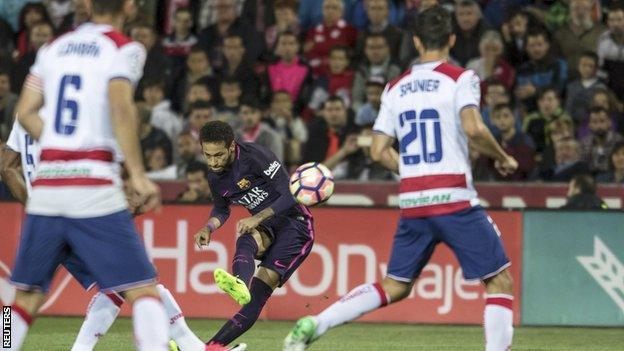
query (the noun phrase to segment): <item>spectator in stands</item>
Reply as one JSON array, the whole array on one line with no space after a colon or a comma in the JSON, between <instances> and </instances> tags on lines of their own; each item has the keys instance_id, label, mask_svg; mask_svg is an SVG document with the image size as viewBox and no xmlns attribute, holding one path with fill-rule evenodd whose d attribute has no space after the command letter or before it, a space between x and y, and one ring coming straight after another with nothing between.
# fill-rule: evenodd
<instances>
[{"instance_id":1,"label":"spectator in stands","mask_svg":"<svg viewBox=\"0 0 624 351\"><path fill-rule=\"evenodd\" d=\"M288 166L294 166L300 164L301 160L302 146L308 139L308 132L306 126L300 117L295 114L294 107L289 93L284 90L274 92L267 122L279 133L285 145L284 150L284 160Z\"/></svg>"},{"instance_id":2,"label":"spectator in stands","mask_svg":"<svg viewBox=\"0 0 624 351\"><path fill-rule=\"evenodd\" d=\"M479 44L479 50L480 56L469 61L466 67L475 71L480 78L482 91L487 91L487 82L489 78L494 78L503 84L507 91L511 91L515 82L515 70L502 58L504 46L501 36L498 32L490 30L484 33Z\"/></svg>"},{"instance_id":3,"label":"spectator in stands","mask_svg":"<svg viewBox=\"0 0 624 351\"><path fill-rule=\"evenodd\" d=\"M500 136L496 139L507 153L515 158L518 162L518 167L514 173L506 176L502 176L495 171L494 164L491 164L493 174L497 174L497 179L504 180L518 181L528 179L535 167L534 155L535 153L535 145L529 136L516 129L515 124L515 118L513 108L508 104L496 105L492 112L492 122L500 132Z\"/></svg>"},{"instance_id":4,"label":"spectator in stands","mask_svg":"<svg viewBox=\"0 0 624 351\"><path fill-rule=\"evenodd\" d=\"M382 76L386 81L390 81L400 75L401 71L399 67L392 63L389 48L385 37L380 34L374 34L367 37L365 44L365 54L366 60L358 68L356 72L352 90L353 108L357 111L366 101L366 83L371 76Z\"/></svg>"},{"instance_id":5,"label":"spectator in stands","mask_svg":"<svg viewBox=\"0 0 624 351\"><path fill-rule=\"evenodd\" d=\"M166 133L169 139L172 140L183 130L183 123L182 118L171 109L171 103L165 96L165 83L161 80L148 78L144 80L143 87L143 99L150 110L151 108L151 124Z\"/></svg>"},{"instance_id":6,"label":"spectator in stands","mask_svg":"<svg viewBox=\"0 0 624 351\"><path fill-rule=\"evenodd\" d=\"M61 22L58 28L57 33L64 33L73 30L90 19L91 15L91 4L89 0L73 0L74 7L72 12L66 15Z\"/></svg>"},{"instance_id":7,"label":"spectator in stands","mask_svg":"<svg viewBox=\"0 0 624 351\"><path fill-rule=\"evenodd\" d=\"M187 166L186 172L187 190L178 196L178 201L186 202L207 203L212 201L212 196L207 178L209 170L206 164L201 162L192 162Z\"/></svg>"},{"instance_id":8,"label":"spectator in stands","mask_svg":"<svg viewBox=\"0 0 624 351\"><path fill-rule=\"evenodd\" d=\"M208 102L199 100L189 106L188 119L188 127L189 131L193 136L198 143L199 141L199 133L202 127L207 123L215 118L215 112L213 106Z\"/></svg>"},{"instance_id":9,"label":"spectator in stands","mask_svg":"<svg viewBox=\"0 0 624 351\"><path fill-rule=\"evenodd\" d=\"M185 130L177 136L177 145L178 159L176 163L177 178L182 180L190 163L197 162L203 162L201 147L189 130Z\"/></svg>"},{"instance_id":10,"label":"spectator in stands","mask_svg":"<svg viewBox=\"0 0 624 351\"><path fill-rule=\"evenodd\" d=\"M62 22L65 17L73 12L74 4L73 5L74 0L48 0L46 4L47 11L50 18L52 24L55 29L59 29Z\"/></svg>"},{"instance_id":11,"label":"spectator in stands","mask_svg":"<svg viewBox=\"0 0 624 351\"><path fill-rule=\"evenodd\" d=\"M545 133L547 124L552 120L564 116L569 118L562 108L559 96L556 89L551 87L542 88L538 93L538 111L526 116L523 122L523 131L530 136L535 143L537 153L541 153L543 151L546 144L546 137Z\"/></svg>"},{"instance_id":12,"label":"spectator in stands","mask_svg":"<svg viewBox=\"0 0 624 351\"><path fill-rule=\"evenodd\" d=\"M385 38L390 50L390 56L393 62L399 63L401 46L404 34L400 28L389 24L389 4L388 0L369 0L365 2L365 8L369 23L359 34L356 46L356 58L364 58L364 50L366 39L370 34L382 34Z\"/></svg>"},{"instance_id":13,"label":"spectator in stands","mask_svg":"<svg viewBox=\"0 0 624 351\"><path fill-rule=\"evenodd\" d=\"M504 84L494 78L491 78L486 81L485 87L486 87L484 96L482 102L481 112L483 120L494 136L498 136L500 132L498 130L491 120L491 112L496 105L503 104L511 104L511 97L508 91L505 87ZM521 131L522 127L517 111L513 112L516 117L516 129Z\"/></svg>"},{"instance_id":14,"label":"spectator in stands","mask_svg":"<svg viewBox=\"0 0 624 351\"><path fill-rule=\"evenodd\" d=\"M145 48L147 52L147 56L143 70L143 77L155 79L163 80L167 86L171 83L174 68L172 67L169 59L165 54L162 47L158 41L154 29L150 24L140 22L135 24L131 27L130 34L132 39L142 44ZM139 82L137 89L137 96L141 96L143 87L142 86L142 82Z\"/></svg>"},{"instance_id":15,"label":"spectator in stands","mask_svg":"<svg viewBox=\"0 0 624 351\"><path fill-rule=\"evenodd\" d=\"M546 144L541 154L535 157L538 164L538 170L535 174L541 174L546 170L554 168L556 164L555 157L555 145L561 140L568 138L574 138L574 124L571 118L565 116L561 116L547 123L546 130Z\"/></svg>"},{"instance_id":16,"label":"spectator in stands","mask_svg":"<svg viewBox=\"0 0 624 351\"><path fill-rule=\"evenodd\" d=\"M146 161L147 176L151 179L158 180L175 180L177 175L175 164L171 164L164 146L158 145L152 148L144 150L144 158Z\"/></svg>"},{"instance_id":17,"label":"spectator in stands","mask_svg":"<svg viewBox=\"0 0 624 351\"><path fill-rule=\"evenodd\" d=\"M482 36L489 28L482 17L481 9L476 1L472 0L462 0L455 6L455 33L457 40L450 52L451 56L462 66L465 66L470 60L479 56L479 44Z\"/></svg>"},{"instance_id":18,"label":"spectator in stands","mask_svg":"<svg viewBox=\"0 0 624 351\"><path fill-rule=\"evenodd\" d=\"M19 25L19 29L17 33L16 46L19 58L23 57L29 52L38 50L38 47L34 47L31 42L31 31L36 24L44 22L48 23L52 29L53 34L53 28L45 6L41 3L37 3L31 2L24 5L20 13Z\"/></svg>"},{"instance_id":19,"label":"spectator in stands","mask_svg":"<svg viewBox=\"0 0 624 351\"><path fill-rule=\"evenodd\" d=\"M537 28L537 21L532 14L524 10L519 9L512 12L509 16L507 21L502 25L501 30L505 44L506 61L510 63L514 67L518 68L523 64L528 61L528 55L526 51L526 43L528 28Z\"/></svg>"},{"instance_id":20,"label":"spectator in stands","mask_svg":"<svg viewBox=\"0 0 624 351\"><path fill-rule=\"evenodd\" d=\"M566 60L570 71L570 75L575 78L577 77L576 67L578 67L580 56L587 51L595 52L598 39L605 29L601 24L596 24L593 19L591 10L594 0L571 0L569 6L569 17L566 24L560 28L555 32L554 39L560 48L564 59Z\"/></svg>"},{"instance_id":21,"label":"spectator in stands","mask_svg":"<svg viewBox=\"0 0 624 351\"><path fill-rule=\"evenodd\" d=\"M202 81L197 81L191 84L187 92L185 100L184 109L186 115L190 106L194 103L198 101L205 101L210 103L214 100L211 89Z\"/></svg>"},{"instance_id":22,"label":"spectator in stands","mask_svg":"<svg viewBox=\"0 0 624 351\"><path fill-rule=\"evenodd\" d=\"M609 171L599 174L596 178L597 181L603 183L613 183L624 184L624 142L621 142L614 145L610 158Z\"/></svg>"},{"instance_id":23,"label":"spectator in stands","mask_svg":"<svg viewBox=\"0 0 624 351\"><path fill-rule=\"evenodd\" d=\"M164 49L164 53L172 59L174 67L183 67L187 57L190 52L192 47L196 45L198 41L196 36L192 33L193 23L193 17L189 8L182 7L175 10L173 32L164 38L162 45Z\"/></svg>"},{"instance_id":24,"label":"spectator in stands","mask_svg":"<svg viewBox=\"0 0 624 351\"><path fill-rule=\"evenodd\" d=\"M14 45L13 38L14 34L12 29L9 23L4 20L5 19L0 18L0 59L3 63L3 61L10 62L14 49Z\"/></svg>"},{"instance_id":25,"label":"spectator in stands","mask_svg":"<svg viewBox=\"0 0 624 351\"><path fill-rule=\"evenodd\" d=\"M240 121L239 114L241 105L242 89L239 82L232 78L226 78L221 81L220 88L220 103L216 106L217 114L217 119L228 123L235 129L240 126Z\"/></svg>"},{"instance_id":26,"label":"spectator in stands","mask_svg":"<svg viewBox=\"0 0 624 351\"><path fill-rule=\"evenodd\" d=\"M200 45L206 50L209 55L210 61L215 69L221 68L224 62L223 51L223 39L229 34L236 34L243 38L245 48L247 57L253 62L261 57L265 49L263 37L249 24L237 15L235 0L214 0L214 5L216 9L216 23L209 26L200 32L198 37Z\"/></svg>"},{"instance_id":27,"label":"spectator in stands","mask_svg":"<svg viewBox=\"0 0 624 351\"><path fill-rule=\"evenodd\" d=\"M355 122L358 126L370 126L374 124L380 109L381 103L381 98L386 82L383 77L373 76L368 79L366 86L366 102L357 112Z\"/></svg>"},{"instance_id":28,"label":"spectator in stands","mask_svg":"<svg viewBox=\"0 0 624 351\"><path fill-rule=\"evenodd\" d=\"M517 79L515 95L519 99L524 103L532 110L534 106L534 99L539 89L552 86L559 95L564 89L567 82L567 66L565 62L549 53L551 45L548 33L542 30L532 31L527 34L526 45L529 61L521 65L517 71ZM539 144L537 140L534 141Z\"/></svg>"},{"instance_id":29,"label":"spectator in stands","mask_svg":"<svg viewBox=\"0 0 624 351\"><path fill-rule=\"evenodd\" d=\"M306 31L320 24L323 20L323 6L324 0L307 0L305 1L299 1L299 5L298 14L299 20L302 30Z\"/></svg>"},{"instance_id":30,"label":"spectator in stands","mask_svg":"<svg viewBox=\"0 0 624 351\"><path fill-rule=\"evenodd\" d=\"M186 93L191 85L195 83L204 83L211 91L211 95L218 96L218 84L216 76L211 66L206 53L200 46L194 46L186 60L186 69L180 73L174 83L172 95L172 103L175 109L181 110Z\"/></svg>"},{"instance_id":31,"label":"spectator in stands","mask_svg":"<svg viewBox=\"0 0 624 351\"><path fill-rule=\"evenodd\" d=\"M259 92L259 81L255 73L252 65L245 55L245 49L242 36L234 34L230 34L223 39L223 44L224 64L219 70L217 74L220 80L231 78L238 81L242 89L244 95L257 100Z\"/></svg>"},{"instance_id":32,"label":"spectator in stands","mask_svg":"<svg viewBox=\"0 0 624 351\"><path fill-rule=\"evenodd\" d=\"M143 151L155 149L157 147L162 147L165 154L166 164L172 164L173 147L170 140L165 132L153 126L150 121L151 117L151 111L145 107L140 107L138 112L140 121L139 132L141 147Z\"/></svg>"},{"instance_id":33,"label":"spectator in stands","mask_svg":"<svg viewBox=\"0 0 624 351\"><path fill-rule=\"evenodd\" d=\"M197 25L197 31L200 32L210 26L217 22L217 14L220 8L227 6L227 4L219 3L214 0L194 0L190 2L191 9L192 7L195 15L195 21L194 21ZM245 0L235 0L234 5L235 13L239 15L242 11L243 4Z\"/></svg>"},{"instance_id":34,"label":"spectator in stands","mask_svg":"<svg viewBox=\"0 0 624 351\"><path fill-rule=\"evenodd\" d=\"M349 107L351 104L351 91L353 84L355 75L354 71L349 68L350 64L349 51L347 47L336 46L331 49L329 59L329 68L327 73L322 75L315 80L310 101L308 107L313 111L318 110L330 95L339 95Z\"/></svg>"},{"instance_id":35,"label":"spectator in stands","mask_svg":"<svg viewBox=\"0 0 624 351\"><path fill-rule=\"evenodd\" d=\"M274 11L275 23L274 25L269 27L265 32L265 39L267 48L270 52L274 52L278 37L283 33L288 32L292 32L298 37L301 31L301 30L294 0L276 0L274 5L275 9Z\"/></svg>"},{"instance_id":36,"label":"spectator in stands","mask_svg":"<svg viewBox=\"0 0 624 351\"><path fill-rule=\"evenodd\" d=\"M264 33L269 28L276 24L275 6L276 0L245 0L242 8L241 17L253 26L258 33Z\"/></svg>"},{"instance_id":37,"label":"spectator in stands","mask_svg":"<svg viewBox=\"0 0 624 351\"><path fill-rule=\"evenodd\" d=\"M17 95L11 92L11 85L8 67L0 67L0 140L7 140L13 125L13 113L15 105L17 101Z\"/></svg>"},{"instance_id":38,"label":"spectator in stands","mask_svg":"<svg viewBox=\"0 0 624 351\"><path fill-rule=\"evenodd\" d=\"M256 101L248 99L243 101L241 104L239 116L242 126L241 128L237 130L237 135L239 139L245 142L252 142L263 146L272 151L278 159L278 160L283 161L284 157L284 143L282 138L275 130L265 123L262 122L262 115L259 104Z\"/></svg>"},{"instance_id":39,"label":"spectator in stands","mask_svg":"<svg viewBox=\"0 0 624 351\"><path fill-rule=\"evenodd\" d=\"M607 19L608 30L601 35L598 41L597 51L600 61L601 68L608 74L608 85L617 95L621 100L624 96L624 7L618 7L609 8Z\"/></svg>"},{"instance_id":40,"label":"spectator in stands","mask_svg":"<svg viewBox=\"0 0 624 351\"><path fill-rule=\"evenodd\" d=\"M279 36L275 52L276 56L279 57L279 61L269 66L266 71L265 84L266 92L264 93L265 101L270 101L272 93L281 90L285 90L289 92L297 110L305 104L306 98L310 93L311 85L313 81L311 68L299 60L298 53L300 45L295 34L291 32L285 32Z\"/></svg>"},{"instance_id":41,"label":"spectator in stands","mask_svg":"<svg viewBox=\"0 0 624 351\"><path fill-rule=\"evenodd\" d=\"M620 134L624 134L624 120L621 115L624 111L624 105L610 89L597 88L592 96L590 106L600 106L604 108L608 111L614 126L614 130L618 131ZM579 127L581 127L578 135L582 137L586 136L589 132L588 121Z\"/></svg>"},{"instance_id":42,"label":"spectator in stands","mask_svg":"<svg viewBox=\"0 0 624 351\"><path fill-rule=\"evenodd\" d=\"M20 90L29 72L30 68L34 63L36 58L37 52L45 43L53 39L54 33L52 25L48 22L39 22L34 24L30 28L28 38L28 46L29 50L17 60L16 64L12 68L12 86L15 93L19 93L18 88Z\"/></svg>"},{"instance_id":43,"label":"spectator in stands","mask_svg":"<svg viewBox=\"0 0 624 351\"><path fill-rule=\"evenodd\" d=\"M576 175L589 173L589 167L585 162L581 160L581 152L579 143L574 138L565 138L555 143L555 166L552 168L547 170L541 175L544 180L556 182L568 182Z\"/></svg>"},{"instance_id":44,"label":"spectator in stands","mask_svg":"<svg viewBox=\"0 0 624 351\"><path fill-rule=\"evenodd\" d=\"M574 176L570 181L567 196L567 201L565 205L560 208L565 209L590 210L603 209L607 209L608 207L601 198L597 196L595 182L591 175L585 174L581 174Z\"/></svg>"},{"instance_id":45,"label":"spectator in stands","mask_svg":"<svg viewBox=\"0 0 624 351\"><path fill-rule=\"evenodd\" d=\"M325 103L321 112L322 117L314 119L309 125L309 138L304 148L303 157L303 162L323 162L326 166L334 171L334 177L337 179L343 179L353 175L349 173L349 163L358 157L364 157L361 152L358 153L357 136L359 133L359 129L354 123L353 118L349 115L349 111L341 98L337 96L332 96Z\"/></svg>"},{"instance_id":46,"label":"spectator in stands","mask_svg":"<svg viewBox=\"0 0 624 351\"><path fill-rule=\"evenodd\" d=\"M589 120L589 127L592 133L581 141L583 160L589 164L590 171L594 174L607 171L609 167L609 157L616 143L623 141L623 137L612 130L612 123L607 110L601 107L592 107L590 111Z\"/></svg>"},{"instance_id":47,"label":"spectator in stands","mask_svg":"<svg viewBox=\"0 0 624 351\"><path fill-rule=\"evenodd\" d=\"M606 85L599 79L597 74L598 68L598 56L593 52L585 51L579 59L577 68L579 78L567 84L565 110L570 115L577 125L581 125L587 117L591 103L592 96L597 89L607 89Z\"/></svg>"},{"instance_id":48,"label":"spectator in stands","mask_svg":"<svg viewBox=\"0 0 624 351\"><path fill-rule=\"evenodd\" d=\"M367 15L366 8L368 0L348 0L343 2L345 6L344 14L343 18L358 30L363 30L372 21ZM404 8L406 0L386 0L389 4L389 15L387 18L390 25L397 26L402 25L404 14Z\"/></svg>"},{"instance_id":49,"label":"spectator in stands","mask_svg":"<svg viewBox=\"0 0 624 351\"><path fill-rule=\"evenodd\" d=\"M311 66L315 75L319 75L327 68L330 49L334 46L346 46L354 49L357 38L357 30L342 19L344 7L342 0L324 0L323 5L323 23L308 31L304 46L303 51Z\"/></svg>"}]
</instances>

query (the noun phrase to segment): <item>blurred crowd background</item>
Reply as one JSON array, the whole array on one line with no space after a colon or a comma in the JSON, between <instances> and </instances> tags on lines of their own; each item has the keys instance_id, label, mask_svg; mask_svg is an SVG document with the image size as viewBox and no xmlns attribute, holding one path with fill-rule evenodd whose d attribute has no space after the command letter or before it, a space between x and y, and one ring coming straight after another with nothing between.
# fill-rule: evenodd
<instances>
[{"instance_id":1,"label":"blurred crowd background","mask_svg":"<svg viewBox=\"0 0 624 351\"><path fill-rule=\"evenodd\" d=\"M145 164L152 178L159 180L184 179L189 187L178 199L184 201L209 201L210 193L197 133L205 122L216 119L230 122L241 141L253 141L269 147L289 168L311 161L323 162L334 171L335 178L359 181L397 181L397 177L368 158L372 131L384 86L419 61L410 32L418 26L417 13L437 4L452 12L457 43L451 51L451 62L475 71L481 79L481 107L484 120L503 147L521 163L518 171L504 178L495 172L493 163L471 149L470 155L475 181L566 182L579 175L590 175L597 183L624 183L624 1L576 0L537 1L521 0L298 0L137 0L137 18L127 25L126 34L144 45L148 53L143 77L136 91L140 120L140 134ZM41 45L89 20L90 0L1 0L0 5L0 141L6 141L13 123L13 108L22 85Z\"/></svg>"}]
</instances>

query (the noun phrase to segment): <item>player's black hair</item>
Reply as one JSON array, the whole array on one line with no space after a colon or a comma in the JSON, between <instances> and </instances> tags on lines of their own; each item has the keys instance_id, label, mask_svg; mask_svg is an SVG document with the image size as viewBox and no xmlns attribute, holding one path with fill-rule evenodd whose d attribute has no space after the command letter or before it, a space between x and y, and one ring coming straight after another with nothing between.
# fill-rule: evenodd
<instances>
[{"instance_id":1,"label":"player's black hair","mask_svg":"<svg viewBox=\"0 0 624 351\"><path fill-rule=\"evenodd\" d=\"M447 46L450 38L453 33L452 21L449 12L439 5L429 8L418 15L417 26L412 27L412 32L422 43L426 49L431 50L441 49Z\"/></svg>"},{"instance_id":2,"label":"player's black hair","mask_svg":"<svg viewBox=\"0 0 624 351\"><path fill-rule=\"evenodd\" d=\"M207 176L209 171L208 167L205 163L198 161L191 161L187 166L185 174L195 173L200 171L203 172L205 178Z\"/></svg>"},{"instance_id":3,"label":"player's black hair","mask_svg":"<svg viewBox=\"0 0 624 351\"><path fill-rule=\"evenodd\" d=\"M200 143L218 143L223 142L227 148L230 146L234 139L234 131L230 125L222 121L210 121L203 126L200 131Z\"/></svg>"},{"instance_id":4,"label":"player's black hair","mask_svg":"<svg viewBox=\"0 0 624 351\"><path fill-rule=\"evenodd\" d=\"M592 176L588 174L580 174L573 177L572 180L577 188L579 189L581 194L596 194L596 187L595 182Z\"/></svg>"},{"instance_id":5,"label":"player's black hair","mask_svg":"<svg viewBox=\"0 0 624 351\"><path fill-rule=\"evenodd\" d=\"M123 7L126 1L127 0L91 0L93 13L101 15L104 14L118 14L123 11Z\"/></svg>"},{"instance_id":6,"label":"player's black hair","mask_svg":"<svg viewBox=\"0 0 624 351\"><path fill-rule=\"evenodd\" d=\"M599 62L599 58L598 56L595 52L587 50L585 51L583 51L580 57L583 58L588 58L592 60L597 67Z\"/></svg>"}]
</instances>

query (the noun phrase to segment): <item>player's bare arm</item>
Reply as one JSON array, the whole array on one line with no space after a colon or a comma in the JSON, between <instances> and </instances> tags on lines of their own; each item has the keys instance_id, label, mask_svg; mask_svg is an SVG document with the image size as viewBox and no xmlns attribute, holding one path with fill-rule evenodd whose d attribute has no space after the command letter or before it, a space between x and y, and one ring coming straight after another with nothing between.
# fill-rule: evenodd
<instances>
[{"instance_id":1,"label":"player's bare arm","mask_svg":"<svg viewBox=\"0 0 624 351\"><path fill-rule=\"evenodd\" d=\"M111 112L111 120L116 138L124 155L126 167L130 176L131 184L135 192L137 192L143 205L141 211L148 211L160 207L160 190L152 181L147 178L143 164L140 149L138 137L138 124L137 111L133 101L133 88L130 82L124 79L114 79L109 83L108 90L108 95Z\"/></svg>"},{"instance_id":2,"label":"player's bare arm","mask_svg":"<svg viewBox=\"0 0 624 351\"><path fill-rule=\"evenodd\" d=\"M518 165L517 161L503 150L482 120L481 114L477 108L470 106L462 109L460 113L463 129L470 141L477 149L481 153L495 160L497 170L503 175L507 175L512 173L517 169Z\"/></svg>"},{"instance_id":3,"label":"player's bare arm","mask_svg":"<svg viewBox=\"0 0 624 351\"><path fill-rule=\"evenodd\" d=\"M209 219L208 224L194 235L194 239L197 246L200 248L203 246L208 246L210 242L212 233L222 226L221 221L217 218L213 217Z\"/></svg>"},{"instance_id":4,"label":"player's bare arm","mask_svg":"<svg viewBox=\"0 0 624 351\"><path fill-rule=\"evenodd\" d=\"M43 127L43 122L38 112L43 105L44 99L41 91L33 86L37 85L31 82L40 79L32 75L29 75L24 85L15 109L16 116L19 122L32 138L39 141Z\"/></svg>"},{"instance_id":5,"label":"player's bare arm","mask_svg":"<svg viewBox=\"0 0 624 351\"><path fill-rule=\"evenodd\" d=\"M20 154L6 147L1 151L0 158L0 176L5 184L7 185L11 193L21 204L25 205L28 197L26 184L19 168L21 164L20 159Z\"/></svg>"},{"instance_id":6,"label":"player's bare arm","mask_svg":"<svg viewBox=\"0 0 624 351\"><path fill-rule=\"evenodd\" d=\"M399 173L399 156L396 150L392 146L394 143L394 138L389 136L382 133L375 133L373 136L373 142L371 148L371 156L372 160L379 163L386 168L396 173Z\"/></svg>"},{"instance_id":7,"label":"player's bare arm","mask_svg":"<svg viewBox=\"0 0 624 351\"><path fill-rule=\"evenodd\" d=\"M275 212L270 206L255 215L238 221L237 224L237 233L244 234L249 232L256 228L265 220L273 216L274 216Z\"/></svg>"}]
</instances>

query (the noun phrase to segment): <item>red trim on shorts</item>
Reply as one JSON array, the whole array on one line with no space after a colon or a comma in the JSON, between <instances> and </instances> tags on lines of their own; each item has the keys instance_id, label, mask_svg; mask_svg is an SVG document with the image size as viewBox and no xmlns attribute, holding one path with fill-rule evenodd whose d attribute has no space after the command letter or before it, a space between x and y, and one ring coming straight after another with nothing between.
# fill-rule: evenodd
<instances>
[{"instance_id":1,"label":"red trim on shorts","mask_svg":"<svg viewBox=\"0 0 624 351\"><path fill-rule=\"evenodd\" d=\"M432 205L412 208L401 209L401 217L406 218L416 218L449 214L457 212L472 206L470 201L460 201L452 203Z\"/></svg>"},{"instance_id":2,"label":"red trim on shorts","mask_svg":"<svg viewBox=\"0 0 624 351\"><path fill-rule=\"evenodd\" d=\"M41 151L40 160L43 161L69 161L88 160L109 162L113 162L113 152L106 150L89 150L79 151L71 150L49 149L44 149Z\"/></svg>"},{"instance_id":3,"label":"red trim on shorts","mask_svg":"<svg viewBox=\"0 0 624 351\"><path fill-rule=\"evenodd\" d=\"M106 295L117 307L121 307L122 306L124 302L123 298L117 294L115 293L106 293Z\"/></svg>"},{"instance_id":4,"label":"red trim on shorts","mask_svg":"<svg viewBox=\"0 0 624 351\"><path fill-rule=\"evenodd\" d=\"M114 30L102 33L104 35L113 41L117 47L118 48L120 48L127 44L131 43L132 39Z\"/></svg>"},{"instance_id":5,"label":"red trim on shorts","mask_svg":"<svg viewBox=\"0 0 624 351\"><path fill-rule=\"evenodd\" d=\"M378 283L374 283L373 286L377 291L380 296L381 300L381 307L387 306L388 304L388 298L385 291L381 285L381 284L377 282Z\"/></svg>"},{"instance_id":6,"label":"red trim on shorts","mask_svg":"<svg viewBox=\"0 0 624 351\"><path fill-rule=\"evenodd\" d=\"M19 306L15 304L14 303L11 307L12 312L16 312L29 326L32 325L34 319L31 315Z\"/></svg>"},{"instance_id":7,"label":"red trim on shorts","mask_svg":"<svg viewBox=\"0 0 624 351\"><path fill-rule=\"evenodd\" d=\"M467 188L466 174L440 174L438 175L430 175L415 177L410 177L401 179L399 190L399 193L413 192L441 188Z\"/></svg>"},{"instance_id":8,"label":"red trim on shorts","mask_svg":"<svg viewBox=\"0 0 624 351\"><path fill-rule=\"evenodd\" d=\"M80 177L74 178L60 178L40 179L36 179L32 184L33 187L38 186L84 186L91 185L95 186L100 185L112 185L113 181L109 179L98 178Z\"/></svg>"},{"instance_id":9,"label":"red trim on shorts","mask_svg":"<svg viewBox=\"0 0 624 351\"><path fill-rule=\"evenodd\" d=\"M513 304L513 300L509 298L501 297L488 297L490 298L486 298L486 305L496 305L507 308L511 310L514 308L512 308Z\"/></svg>"},{"instance_id":10,"label":"red trim on shorts","mask_svg":"<svg viewBox=\"0 0 624 351\"><path fill-rule=\"evenodd\" d=\"M457 81L462 74L466 71L466 69L444 62L439 65L435 68L432 70L441 73L447 76L452 79L452 80Z\"/></svg>"}]
</instances>

